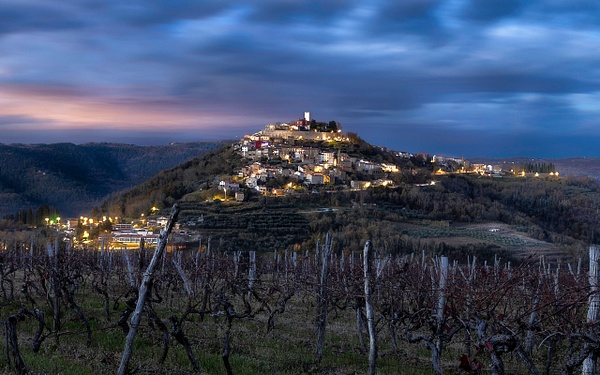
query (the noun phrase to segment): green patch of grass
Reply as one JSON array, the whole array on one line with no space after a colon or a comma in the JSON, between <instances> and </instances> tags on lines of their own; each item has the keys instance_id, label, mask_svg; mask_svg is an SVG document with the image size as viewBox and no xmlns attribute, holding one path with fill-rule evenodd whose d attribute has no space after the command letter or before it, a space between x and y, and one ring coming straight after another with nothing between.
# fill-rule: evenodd
<instances>
[{"instance_id":1,"label":"green patch of grass","mask_svg":"<svg viewBox=\"0 0 600 375\"><path fill-rule=\"evenodd\" d=\"M51 345L43 345L40 353L33 353L30 349L25 346L21 346L21 352L24 361L28 369L35 369L35 372L49 374L57 374L74 375L97 372L99 364L96 357L91 355L88 351L78 346L66 345L57 346Z\"/></svg>"}]
</instances>

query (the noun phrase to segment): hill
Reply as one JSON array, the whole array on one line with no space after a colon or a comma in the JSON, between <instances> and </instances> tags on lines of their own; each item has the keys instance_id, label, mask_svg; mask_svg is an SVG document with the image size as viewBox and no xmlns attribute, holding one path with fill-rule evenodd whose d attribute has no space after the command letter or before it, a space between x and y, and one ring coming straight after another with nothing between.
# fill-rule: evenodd
<instances>
[{"instance_id":1,"label":"hill","mask_svg":"<svg viewBox=\"0 0 600 375\"><path fill-rule=\"evenodd\" d=\"M153 206L161 208L155 215L165 215L175 201L183 202L180 217L181 241L200 247L210 236L213 248L221 251L248 250L267 251L289 249L311 250L327 231L336 237L336 251L359 250L363 241L370 238L378 249L387 253L417 253L423 250L439 254L449 254L456 258L471 255L493 259L493 255L521 258L533 253L541 253L553 258L576 257L591 242L600 237L600 219L594 214L600 206L600 187L591 180L571 178L496 178L458 173L441 175L432 173L438 166L422 158L400 159L392 153L359 140L356 144L343 147L350 149L356 162L344 169L344 177L323 185L304 184L297 186L292 178L276 175L293 164L281 160L280 156L261 156L256 168L262 168L265 179L258 187L273 187L265 194L241 186L245 184L240 177L253 161L241 155L234 145L213 151L159 174L130 190L107 199L101 207L101 214L139 219L141 214L149 215ZM368 159L397 163L400 171L384 174L378 173L377 178L394 182L388 186L350 188L351 180L357 177L374 179L375 175L358 171L356 166ZM220 181L238 184L245 195L244 202L237 202L217 189ZM324 154L336 148L331 142L317 143L311 141L311 147L321 147ZM285 186L291 186L283 196L278 196L275 191ZM299 163L305 171L310 163ZM297 143L292 147L303 147Z\"/></svg>"},{"instance_id":2,"label":"hill","mask_svg":"<svg viewBox=\"0 0 600 375\"><path fill-rule=\"evenodd\" d=\"M108 216L136 218L141 214L149 213L151 207L168 208L178 200L203 202L224 199L223 190L219 190L219 183L226 181L245 194L244 201L257 201L265 196L259 191L270 190L266 195L271 195L273 190L283 190L287 186L294 186L288 189L295 198L306 192L315 193L328 190L350 188L350 181L370 182L381 181L393 183L392 178L397 182L418 183L430 181L431 165L422 156L404 159L392 152L369 144L351 132L351 140L340 142L308 140L300 140L286 141L277 152L264 148L259 156L251 156L243 151L244 140L207 153L168 170L163 171L141 184L129 190L113 196L104 201L100 211ZM324 155L330 155L333 160L337 152L342 153L352 160L345 167L333 166L338 160L324 162L327 166L317 161ZM307 175L326 175L324 168L329 170L329 180L318 183L310 183ZM402 171L391 173L384 171L379 163L401 167ZM288 155L282 155L283 150L295 150L298 155L296 160L290 160ZM252 187L247 181L256 180ZM254 172L248 172L249 169L259 169ZM293 173L301 170L301 176ZM245 173L249 173L256 177L250 177Z\"/></svg>"},{"instance_id":3,"label":"hill","mask_svg":"<svg viewBox=\"0 0 600 375\"><path fill-rule=\"evenodd\" d=\"M571 174L559 160L536 160L534 164L547 163L561 171L560 178L550 172L534 178L517 178L509 174L469 174L455 161L435 161L426 154L406 155L368 144L355 134L323 133L304 140L305 133L286 131L286 138L270 139L259 133L234 143L180 144L158 147L105 144L10 145L0 147L0 192L4 207L23 207L46 203L67 210L89 213L96 223L105 215L149 229L149 220L167 214L173 202L181 202L182 208L176 242L197 248L211 238L213 248L224 251L244 249L262 251L290 249L313 249L327 231L335 236L337 251L357 250L368 237L379 250L389 253L413 253L425 250L438 254L492 256L498 253L521 258L534 251L553 257L572 257L600 237L600 220L596 214L600 206L600 187L592 180L564 176ZM585 165L580 160L564 162L570 165ZM530 158L515 162L530 163Z\"/></svg>"},{"instance_id":4,"label":"hill","mask_svg":"<svg viewBox=\"0 0 600 375\"><path fill-rule=\"evenodd\" d=\"M162 170L172 167L212 149L220 147L228 142L197 142L195 143L176 143L164 146L139 146L126 144L96 143L77 145L69 143L25 145L21 144L0 144L0 216L14 213L19 210L36 208L44 205L56 207L62 215L78 215L89 210L109 194L137 185Z\"/></svg>"}]
</instances>

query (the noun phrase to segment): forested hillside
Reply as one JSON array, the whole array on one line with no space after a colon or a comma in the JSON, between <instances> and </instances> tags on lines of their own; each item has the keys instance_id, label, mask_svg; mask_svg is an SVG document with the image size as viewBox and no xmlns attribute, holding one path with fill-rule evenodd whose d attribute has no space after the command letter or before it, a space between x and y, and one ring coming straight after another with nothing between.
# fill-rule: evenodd
<instances>
[{"instance_id":1,"label":"forested hillside","mask_svg":"<svg viewBox=\"0 0 600 375\"><path fill-rule=\"evenodd\" d=\"M182 204L181 222L184 229L187 221L203 216L203 220L190 229L201 231L203 238L213 237L213 249L224 251L246 250L265 251L290 248L309 250L314 248L317 239L329 232L334 238L337 250L359 251L363 239L370 239L378 250L389 254L434 253L464 260L469 255L476 255L481 259L494 259L495 255L514 258L524 258L532 254L544 255L550 258L575 258L600 236L600 221L595 213L600 204L600 189L593 181L570 179L556 180L496 179L465 176L444 176L433 186L418 186L407 184L393 188L379 188L360 191L334 191L304 194L296 197L264 197L256 202L247 203L192 201L188 196Z\"/></svg>"},{"instance_id":2,"label":"forested hillside","mask_svg":"<svg viewBox=\"0 0 600 375\"><path fill-rule=\"evenodd\" d=\"M110 193L122 190L138 184L154 175L161 170L170 168L207 151L220 147L229 142L198 142L194 143L180 143L163 146L140 146L124 144L96 143L77 145L68 143L27 145L17 144L8 145L0 144L0 215L13 214L17 211L30 208L34 210L38 207L44 205L56 207L62 215L75 215L88 211Z\"/></svg>"},{"instance_id":3,"label":"forested hillside","mask_svg":"<svg viewBox=\"0 0 600 375\"><path fill-rule=\"evenodd\" d=\"M393 210L416 212L430 220L444 220L456 225L463 225L481 223L503 223L523 231L533 238L550 243L566 245L579 241L583 244L596 243L600 237L600 219L597 214L600 204L600 187L593 180L568 178L547 180L535 179L502 179L480 178L468 176L448 176L440 179L436 185L427 187L406 186L395 189L374 189L362 192L360 200L368 204L387 205Z\"/></svg>"},{"instance_id":4,"label":"forested hillside","mask_svg":"<svg viewBox=\"0 0 600 375\"><path fill-rule=\"evenodd\" d=\"M113 216L137 218L154 206L167 210L175 201L182 201L182 227L188 221L203 217L203 221L189 228L215 240L214 249L226 251L241 249L264 251L291 247L309 249L315 247L315 239L328 232L335 236L337 245L342 249L358 250L357 246L366 239L371 239L377 248L388 253L409 253L424 250L462 257L469 254L490 255L509 252L519 257L535 252L554 257L572 256L600 237L600 220L596 214L600 206L600 187L592 179L560 178L525 178L460 175L432 176L430 163L418 164L410 162L402 166L402 173L395 177L396 187L380 187L357 191L327 187L281 197L255 195L251 202L221 202L222 194L214 188L220 179L235 179L237 171L245 162L230 146L207 154L166 171L126 192L118 194L103 203L100 213ZM424 176L435 180L435 184L420 185ZM213 200L213 194L221 194L221 198Z\"/></svg>"},{"instance_id":5,"label":"forested hillside","mask_svg":"<svg viewBox=\"0 0 600 375\"><path fill-rule=\"evenodd\" d=\"M220 175L233 175L236 168L240 168L242 164L242 159L229 145L217 150L211 151L200 157L195 158L169 170L162 171L152 178L125 192L117 194L107 199L102 205L101 211L109 215L123 217L137 217L141 213L147 212L152 206L168 207L188 194L207 186Z\"/></svg>"},{"instance_id":6,"label":"forested hillside","mask_svg":"<svg viewBox=\"0 0 600 375\"><path fill-rule=\"evenodd\" d=\"M558 172L561 176L568 177L585 177L593 179L600 183L600 158L589 158L579 157L555 159L535 159L524 157L512 157L503 159L493 158L479 158L469 159L474 163L481 163L491 165L500 165L503 169L510 170L515 164L524 167L527 171L543 173L541 167L536 171L536 166L544 167L545 166Z\"/></svg>"}]
</instances>

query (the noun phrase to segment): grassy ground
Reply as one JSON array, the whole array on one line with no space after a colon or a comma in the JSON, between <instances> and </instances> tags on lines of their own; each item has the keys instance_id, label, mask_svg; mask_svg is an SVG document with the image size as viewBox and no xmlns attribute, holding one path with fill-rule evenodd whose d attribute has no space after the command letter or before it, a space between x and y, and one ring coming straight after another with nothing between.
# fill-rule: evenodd
<instances>
[{"instance_id":1,"label":"grassy ground","mask_svg":"<svg viewBox=\"0 0 600 375\"><path fill-rule=\"evenodd\" d=\"M255 319L234 321L231 337L231 362L234 374L241 375L264 374L365 374L368 368L367 353L360 346L355 327L355 314L353 309L330 311L324 356L321 363L315 363L314 334L314 319L315 309L307 295L291 303L285 313L276 317L274 329L268 333L265 314L261 314ZM126 337L116 323L119 311L114 312L111 321L102 316L101 300L88 299L92 302L83 307L91 318L93 337L91 347L86 347L83 326L70 311L64 311L65 323L60 336L47 338L38 353L33 353L30 347L30 341L36 325L30 320L21 321L18 326L21 353L28 370L33 373L73 375L82 374L114 374L119 365ZM162 334L148 325L148 319L143 319L135 343L130 369L142 374L190 374L193 369L182 347L171 337L166 362L161 364L157 362L162 353ZM391 338L386 327L380 327L379 342L378 374L433 374L429 351L421 344L407 344L398 332L399 349L392 348ZM221 358L224 328L224 320L206 316L203 320L196 317L185 323L184 330L191 342L196 359L204 374L227 374ZM447 348L443 368L447 374L459 374L458 366L463 350L460 344ZM527 371L509 358L508 369L512 367L515 374ZM8 373L15 370L4 362L4 371ZM0 340L0 351L6 352L5 341ZM51 315L47 313L47 324L51 325ZM368 338L365 331L365 340L368 346Z\"/></svg>"}]
</instances>

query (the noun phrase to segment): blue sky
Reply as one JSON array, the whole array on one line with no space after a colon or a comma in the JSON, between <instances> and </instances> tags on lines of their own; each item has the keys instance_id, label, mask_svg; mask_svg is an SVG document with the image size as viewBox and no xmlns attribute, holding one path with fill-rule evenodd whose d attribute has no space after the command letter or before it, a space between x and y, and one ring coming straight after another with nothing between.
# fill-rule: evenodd
<instances>
[{"instance_id":1,"label":"blue sky","mask_svg":"<svg viewBox=\"0 0 600 375\"><path fill-rule=\"evenodd\" d=\"M0 11L0 143L102 142L107 141L147 144L214 139L233 139L261 129L265 123L296 120L309 110L317 121L341 121L345 131L354 131L370 143L400 150L462 156L600 157L600 3L596 1L448 0L359 1L293 0L235 1L223 0L98 0L82 1L1 0Z\"/></svg>"}]
</instances>

